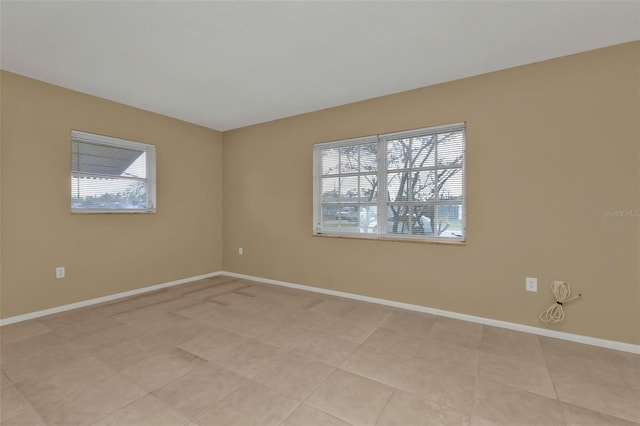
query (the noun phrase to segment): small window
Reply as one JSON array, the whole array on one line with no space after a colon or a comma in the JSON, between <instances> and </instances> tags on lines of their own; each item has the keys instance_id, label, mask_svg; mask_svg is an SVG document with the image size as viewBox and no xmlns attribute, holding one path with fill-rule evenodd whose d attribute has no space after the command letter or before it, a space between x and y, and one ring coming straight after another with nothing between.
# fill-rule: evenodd
<instances>
[{"instance_id":1,"label":"small window","mask_svg":"<svg viewBox=\"0 0 640 426\"><path fill-rule=\"evenodd\" d=\"M136 142L79 131L71 130L71 211L75 213L93 213L134 212L151 213L156 211L155 192L155 145Z\"/></svg>"},{"instance_id":2,"label":"small window","mask_svg":"<svg viewBox=\"0 0 640 426\"><path fill-rule=\"evenodd\" d=\"M364 237L465 241L465 201L464 184L465 124L443 126L316 144L314 148L314 235L350 235Z\"/></svg>"}]
</instances>

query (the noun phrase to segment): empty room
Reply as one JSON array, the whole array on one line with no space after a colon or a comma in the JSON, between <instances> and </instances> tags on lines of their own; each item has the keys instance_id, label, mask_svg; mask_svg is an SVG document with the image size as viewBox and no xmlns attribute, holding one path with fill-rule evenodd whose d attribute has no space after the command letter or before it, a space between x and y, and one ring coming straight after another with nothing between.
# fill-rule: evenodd
<instances>
[{"instance_id":1,"label":"empty room","mask_svg":"<svg viewBox=\"0 0 640 426\"><path fill-rule=\"evenodd\" d=\"M0 425L190 426L353 426L368 425L569 426L640 425L640 1L10 1L0 0Z\"/></svg>"}]
</instances>

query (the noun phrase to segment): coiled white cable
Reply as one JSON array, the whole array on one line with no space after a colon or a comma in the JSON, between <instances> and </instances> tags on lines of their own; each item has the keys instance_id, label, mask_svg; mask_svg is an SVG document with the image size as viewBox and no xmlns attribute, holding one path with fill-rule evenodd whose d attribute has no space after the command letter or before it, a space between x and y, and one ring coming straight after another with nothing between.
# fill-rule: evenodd
<instances>
[{"instance_id":1,"label":"coiled white cable","mask_svg":"<svg viewBox=\"0 0 640 426\"><path fill-rule=\"evenodd\" d=\"M561 281L554 281L551 285L551 291L557 301L539 315L540 320L546 322L555 323L563 321L565 315L564 314L563 305L581 296L581 294L570 298L570 287L568 283Z\"/></svg>"}]
</instances>

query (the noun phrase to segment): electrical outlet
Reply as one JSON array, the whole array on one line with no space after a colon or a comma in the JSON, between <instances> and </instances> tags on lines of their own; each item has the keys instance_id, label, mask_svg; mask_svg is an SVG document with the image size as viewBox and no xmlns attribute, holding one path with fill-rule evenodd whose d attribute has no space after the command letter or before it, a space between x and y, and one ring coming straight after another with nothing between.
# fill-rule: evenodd
<instances>
[{"instance_id":1,"label":"electrical outlet","mask_svg":"<svg viewBox=\"0 0 640 426\"><path fill-rule=\"evenodd\" d=\"M55 271L56 277L56 279L64 278L65 276L65 267L56 267Z\"/></svg>"},{"instance_id":2,"label":"electrical outlet","mask_svg":"<svg viewBox=\"0 0 640 426\"><path fill-rule=\"evenodd\" d=\"M239 255L243 255L244 254L243 247L239 247L238 252Z\"/></svg>"},{"instance_id":3,"label":"electrical outlet","mask_svg":"<svg viewBox=\"0 0 640 426\"><path fill-rule=\"evenodd\" d=\"M537 286L538 282L537 278L531 277L527 277L526 280L526 291L533 292L537 292Z\"/></svg>"}]
</instances>

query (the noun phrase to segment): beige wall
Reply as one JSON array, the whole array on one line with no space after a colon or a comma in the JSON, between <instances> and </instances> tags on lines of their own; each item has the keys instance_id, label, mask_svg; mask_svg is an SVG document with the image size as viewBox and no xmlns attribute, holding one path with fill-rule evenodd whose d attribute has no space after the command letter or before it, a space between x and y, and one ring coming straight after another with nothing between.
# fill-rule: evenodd
<instances>
[{"instance_id":1,"label":"beige wall","mask_svg":"<svg viewBox=\"0 0 640 426\"><path fill-rule=\"evenodd\" d=\"M415 304L533 326L545 326L536 316L553 301L548 287L553 279L568 280L574 293L583 293L583 298L566 306L566 322L550 327L559 331L640 344L639 269L639 217L606 217L605 210L640 210L639 63L640 43L636 42L361 102L224 133L224 258L224 270ZM318 142L458 122L467 122L467 244L462 246L312 237L312 145ZM528 293L524 291L525 276L539 277L539 293ZM236 252L241 245L246 253L241 257Z\"/></svg>"},{"instance_id":2,"label":"beige wall","mask_svg":"<svg viewBox=\"0 0 640 426\"><path fill-rule=\"evenodd\" d=\"M7 72L1 72L1 131L1 219L1 314L3 318L151 285L221 270L222 133L29 79ZM70 210L70 129L78 129L157 145L157 214L71 215ZM66 266L67 278L56 280L54 271L56 266Z\"/></svg>"}]
</instances>

